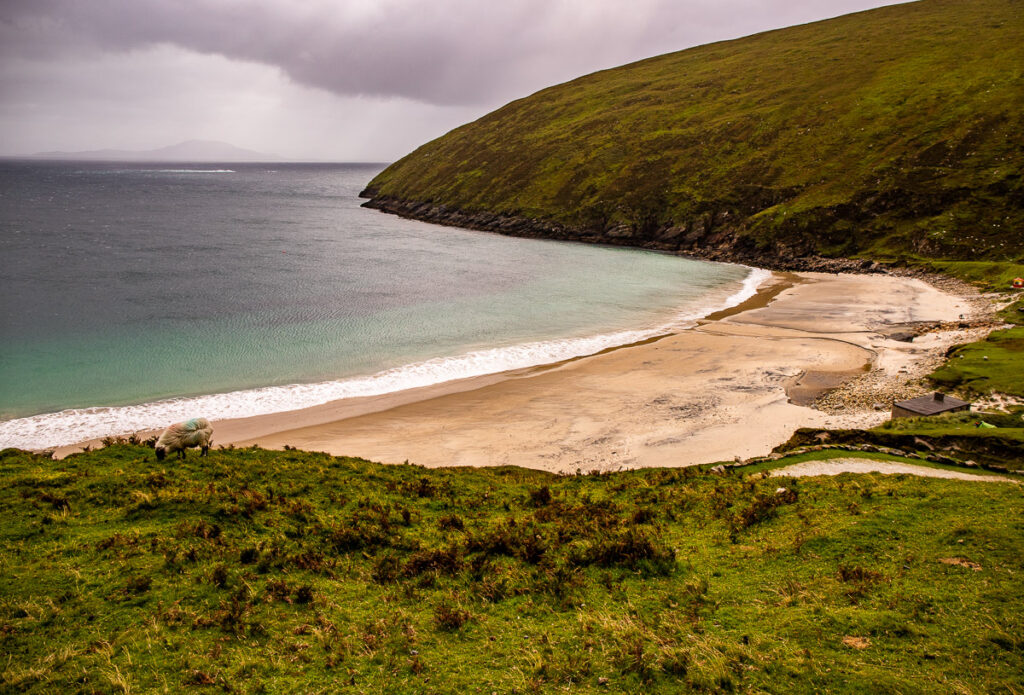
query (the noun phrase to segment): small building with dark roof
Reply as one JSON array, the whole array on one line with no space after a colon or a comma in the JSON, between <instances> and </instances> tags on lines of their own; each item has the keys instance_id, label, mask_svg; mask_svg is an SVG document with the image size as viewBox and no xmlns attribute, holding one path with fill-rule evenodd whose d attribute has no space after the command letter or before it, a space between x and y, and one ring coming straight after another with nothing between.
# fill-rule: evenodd
<instances>
[{"instance_id":1,"label":"small building with dark roof","mask_svg":"<svg viewBox=\"0 0 1024 695\"><path fill-rule=\"evenodd\" d=\"M938 392L932 394L894 403L892 409L892 418L905 417L917 417L935 415L951 412L968 411L971 403Z\"/></svg>"}]
</instances>

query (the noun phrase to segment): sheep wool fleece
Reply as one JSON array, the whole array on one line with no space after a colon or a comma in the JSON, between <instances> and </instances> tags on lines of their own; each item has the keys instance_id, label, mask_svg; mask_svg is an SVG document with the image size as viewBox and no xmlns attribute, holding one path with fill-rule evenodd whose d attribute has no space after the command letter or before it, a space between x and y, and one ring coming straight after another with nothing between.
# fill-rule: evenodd
<instances>
[{"instance_id":1,"label":"sheep wool fleece","mask_svg":"<svg viewBox=\"0 0 1024 695\"><path fill-rule=\"evenodd\" d=\"M157 446L163 446L171 450L207 445L213 430L206 418L194 418L183 422L169 426L160 437Z\"/></svg>"}]
</instances>

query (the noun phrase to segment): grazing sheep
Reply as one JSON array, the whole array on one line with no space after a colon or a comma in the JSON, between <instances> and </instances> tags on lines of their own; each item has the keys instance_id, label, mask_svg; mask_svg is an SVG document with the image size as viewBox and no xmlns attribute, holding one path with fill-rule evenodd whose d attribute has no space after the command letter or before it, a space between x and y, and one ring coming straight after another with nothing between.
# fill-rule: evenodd
<instances>
[{"instance_id":1,"label":"grazing sheep","mask_svg":"<svg viewBox=\"0 0 1024 695\"><path fill-rule=\"evenodd\" d=\"M157 460L163 460L168 453L178 452L179 458L185 459L185 448L198 447L202 448L200 456L208 455L213 430L206 418L194 418L187 421L169 426L161 435L155 445Z\"/></svg>"}]
</instances>

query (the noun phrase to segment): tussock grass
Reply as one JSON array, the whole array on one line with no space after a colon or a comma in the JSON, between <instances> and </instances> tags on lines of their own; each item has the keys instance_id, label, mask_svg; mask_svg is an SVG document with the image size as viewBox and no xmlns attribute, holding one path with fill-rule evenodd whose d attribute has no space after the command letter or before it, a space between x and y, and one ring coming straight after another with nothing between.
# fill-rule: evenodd
<instances>
[{"instance_id":1,"label":"tussock grass","mask_svg":"<svg viewBox=\"0 0 1024 695\"><path fill-rule=\"evenodd\" d=\"M0 631L9 657L3 666L2 689L29 692L152 692L215 688L240 693L313 691L410 692L609 692L749 691L832 692L952 690L983 692L1023 689L1024 657L1015 630L1023 618L1017 578L1024 569L1024 499L1019 487L875 475L798 480L737 473L723 477L688 469L561 477L517 468L427 470L296 451L222 450L168 466L143 446L119 444L56 461L14 450L0 451Z\"/></svg>"}]
</instances>

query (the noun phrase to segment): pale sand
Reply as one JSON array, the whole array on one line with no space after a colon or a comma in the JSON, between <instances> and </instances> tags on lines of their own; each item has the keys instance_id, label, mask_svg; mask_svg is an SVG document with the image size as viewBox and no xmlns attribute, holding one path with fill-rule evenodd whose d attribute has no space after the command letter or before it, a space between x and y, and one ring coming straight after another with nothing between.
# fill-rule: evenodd
<instances>
[{"instance_id":1,"label":"pale sand","mask_svg":"<svg viewBox=\"0 0 1024 695\"><path fill-rule=\"evenodd\" d=\"M517 465L556 472L597 471L653 466L683 466L766 454L802 426L870 426L886 419L887 413L867 410L831 415L789 402L785 388L802 379L820 384L835 383L874 364L886 378L910 379L951 344L975 338L963 332L932 333L908 344L887 339L877 330L904 322L951 320L977 311L977 299L946 294L917 279L875 275L835 275L809 273L774 277L776 296L767 306L748 309L657 340L559 364L371 398L346 401L295 412L213 423L215 444L258 445L270 448L295 447L386 462L409 462L429 466L480 466Z\"/></svg>"},{"instance_id":2,"label":"pale sand","mask_svg":"<svg viewBox=\"0 0 1024 695\"><path fill-rule=\"evenodd\" d=\"M989 482L1007 482L1019 484L1017 480L995 475L980 475L897 462L854 458L829 459L828 460L803 462L771 471L772 476L803 477L827 475L838 475L842 473L867 473L876 472L884 474L905 474L928 477Z\"/></svg>"}]
</instances>

